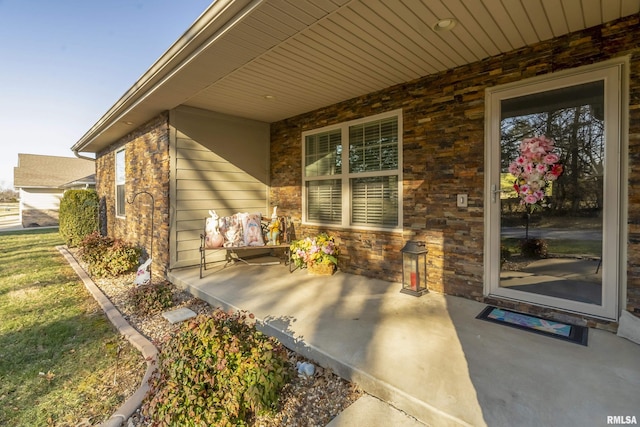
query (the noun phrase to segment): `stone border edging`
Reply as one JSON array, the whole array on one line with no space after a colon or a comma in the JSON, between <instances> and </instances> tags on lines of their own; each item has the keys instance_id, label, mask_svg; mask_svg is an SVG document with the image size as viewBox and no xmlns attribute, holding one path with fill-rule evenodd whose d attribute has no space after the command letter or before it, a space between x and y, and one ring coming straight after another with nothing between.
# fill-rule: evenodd
<instances>
[{"instance_id":1,"label":"stone border edging","mask_svg":"<svg viewBox=\"0 0 640 427\"><path fill-rule=\"evenodd\" d=\"M146 338L131 326L108 298L104 294L77 262L65 246L57 246L56 248L64 257L82 281L87 289L98 303L112 323L122 335L126 337L130 343L140 351L147 363L147 369L140 386L133 395L128 398L116 411L109 419L100 425L102 427L121 427L124 422L139 408L149 388L148 381L156 367L157 354L158 354L157 348Z\"/></svg>"}]
</instances>

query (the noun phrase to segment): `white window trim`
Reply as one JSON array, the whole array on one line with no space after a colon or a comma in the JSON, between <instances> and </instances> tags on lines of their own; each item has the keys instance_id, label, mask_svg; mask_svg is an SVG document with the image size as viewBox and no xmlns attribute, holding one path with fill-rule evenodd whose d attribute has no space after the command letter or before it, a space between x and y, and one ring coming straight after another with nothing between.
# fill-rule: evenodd
<instances>
[{"instance_id":1,"label":"white window trim","mask_svg":"<svg viewBox=\"0 0 640 427\"><path fill-rule=\"evenodd\" d=\"M126 186L126 153L124 148L121 149L116 150L114 158L114 190L115 198L114 196L115 204L114 203L115 210L115 214L116 218L126 218L126 208L124 216L119 214L120 208L119 210L118 191L118 186L121 185ZM118 181L118 154L123 152L124 160L125 173L124 180L121 182ZM126 199L121 202L126 204Z\"/></svg>"},{"instance_id":2,"label":"white window trim","mask_svg":"<svg viewBox=\"0 0 640 427\"><path fill-rule=\"evenodd\" d=\"M302 187L301 191L302 203L302 221L304 225L333 227L338 229L379 231L401 233L403 229L403 179L402 175L403 167L403 119L402 108L350 121L302 132L302 172ZM397 116L398 136L398 171L385 170L361 173L349 173L349 127L357 125L384 119ZM351 210L351 195L350 184L352 178L372 177L384 176L398 176L398 225L394 227L355 225L350 224ZM333 175L306 177L305 172L306 145L305 141L307 136L332 131L337 129L341 130L343 172L339 175ZM313 181L325 179L335 179L339 177L342 181L342 220L341 224L307 221L307 204L306 185L307 181Z\"/></svg>"}]
</instances>

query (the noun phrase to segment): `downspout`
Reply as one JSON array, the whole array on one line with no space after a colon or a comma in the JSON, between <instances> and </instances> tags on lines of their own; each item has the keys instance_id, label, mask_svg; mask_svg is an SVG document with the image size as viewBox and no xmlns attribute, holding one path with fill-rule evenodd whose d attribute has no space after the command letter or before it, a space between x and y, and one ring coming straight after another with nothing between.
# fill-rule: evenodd
<instances>
[{"instance_id":1,"label":"downspout","mask_svg":"<svg viewBox=\"0 0 640 427\"><path fill-rule=\"evenodd\" d=\"M78 150L72 150L73 153L77 158L87 160L95 161L96 159L94 158L85 156L79 153Z\"/></svg>"}]
</instances>

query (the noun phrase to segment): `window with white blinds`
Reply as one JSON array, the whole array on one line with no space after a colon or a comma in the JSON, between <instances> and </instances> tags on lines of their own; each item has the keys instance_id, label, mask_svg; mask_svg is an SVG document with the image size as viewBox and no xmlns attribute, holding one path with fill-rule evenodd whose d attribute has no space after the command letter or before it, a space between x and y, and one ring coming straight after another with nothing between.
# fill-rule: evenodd
<instances>
[{"instance_id":1,"label":"window with white blinds","mask_svg":"<svg viewBox=\"0 0 640 427\"><path fill-rule=\"evenodd\" d=\"M315 222L340 224L342 221L342 189L341 180L319 180L317 181L308 181L306 186L308 205L308 210L307 220Z\"/></svg>"},{"instance_id":2,"label":"window with white blinds","mask_svg":"<svg viewBox=\"0 0 640 427\"><path fill-rule=\"evenodd\" d=\"M397 176L387 176L381 177L357 178L351 179L351 196L352 200L351 215L351 224L356 225L380 225L386 227L394 227L398 225L398 181Z\"/></svg>"},{"instance_id":3,"label":"window with white blinds","mask_svg":"<svg viewBox=\"0 0 640 427\"><path fill-rule=\"evenodd\" d=\"M341 133L338 129L337 131L326 132L307 136L305 143L305 175L309 177L316 176L322 176L340 174L342 173L341 164Z\"/></svg>"},{"instance_id":4,"label":"window with white blinds","mask_svg":"<svg viewBox=\"0 0 640 427\"><path fill-rule=\"evenodd\" d=\"M370 123L366 123L349 127L349 168L351 173L388 170L398 170L398 130L397 117L377 121Z\"/></svg>"},{"instance_id":5,"label":"window with white blinds","mask_svg":"<svg viewBox=\"0 0 640 427\"><path fill-rule=\"evenodd\" d=\"M304 222L312 224L334 224L346 227L385 229L394 229L400 227L401 209L401 110L317 130L303 133L303 180L304 184L303 207Z\"/></svg>"}]
</instances>

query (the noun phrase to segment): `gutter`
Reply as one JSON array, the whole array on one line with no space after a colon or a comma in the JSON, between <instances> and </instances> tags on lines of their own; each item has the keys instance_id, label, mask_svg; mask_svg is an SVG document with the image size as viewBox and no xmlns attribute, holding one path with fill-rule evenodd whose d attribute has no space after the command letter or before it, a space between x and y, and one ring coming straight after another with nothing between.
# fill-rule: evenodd
<instances>
[{"instance_id":1,"label":"gutter","mask_svg":"<svg viewBox=\"0 0 640 427\"><path fill-rule=\"evenodd\" d=\"M71 148L73 153L77 158L81 159L94 161L97 160L93 157L90 157L83 155L78 152L78 149L73 149L75 146Z\"/></svg>"}]
</instances>

